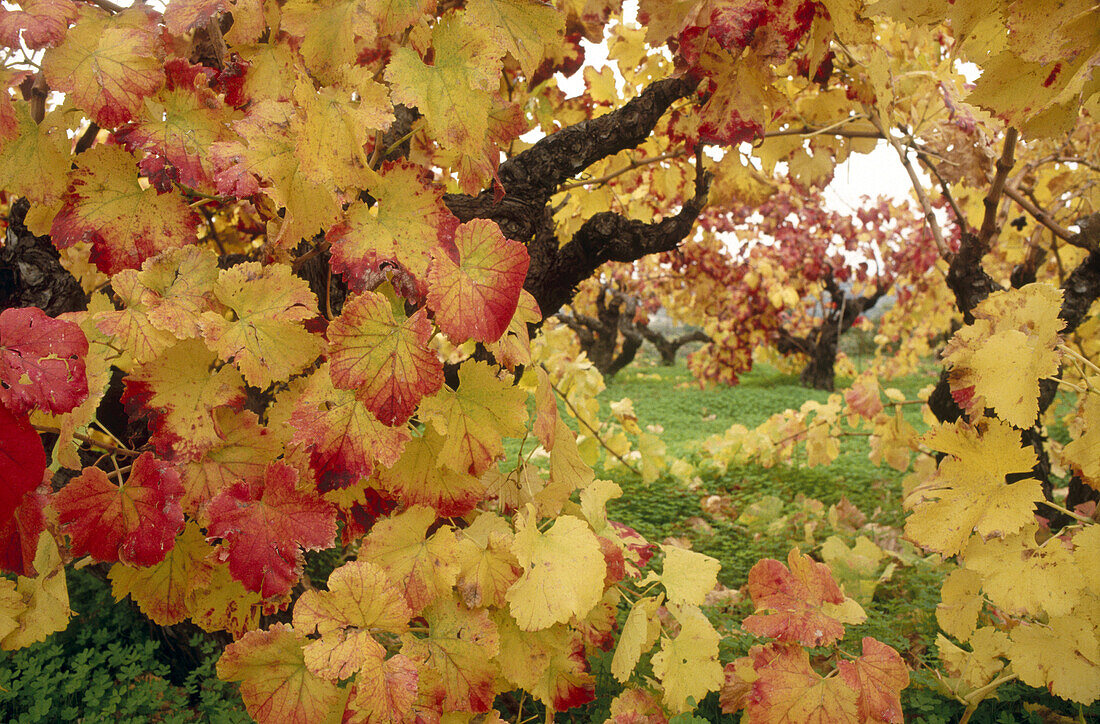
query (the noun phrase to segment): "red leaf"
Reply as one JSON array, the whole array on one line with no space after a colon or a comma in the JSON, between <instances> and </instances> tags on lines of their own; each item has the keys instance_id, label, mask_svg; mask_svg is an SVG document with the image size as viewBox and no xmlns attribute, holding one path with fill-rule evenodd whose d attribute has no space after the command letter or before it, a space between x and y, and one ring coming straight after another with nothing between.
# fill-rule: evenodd
<instances>
[{"instance_id":1,"label":"red leaf","mask_svg":"<svg viewBox=\"0 0 1100 724\"><path fill-rule=\"evenodd\" d=\"M0 402L18 416L33 408L59 413L70 412L87 397L88 391L84 358L88 350L88 342L79 326L73 323L48 317L40 308L28 307L17 309L7 309L0 313Z\"/></svg>"},{"instance_id":2,"label":"red leaf","mask_svg":"<svg viewBox=\"0 0 1100 724\"><path fill-rule=\"evenodd\" d=\"M6 528L12 521L26 493L35 488L42 482L47 463L45 453L38 435L25 417L13 415L6 407L0 404L0 482L0 529ZM33 549L38 541L34 540L31 544L33 561ZM3 564L15 563L5 557ZM5 565L5 570L13 570L9 565Z\"/></svg>"},{"instance_id":3,"label":"red leaf","mask_svg":"<svg viewBox=\"0 0 1100 724\"><path fill-rule=\"evenodd\" d=\"M179 474L174 465L157 459L150 453L143 453L133 464L129 479L121 486L113 484L100 468L88 467L54 496L53 504L58 513L61 526L72 539L72 551L75 556L89 554L99 561L120 561L138 566L150 566L162 561L173 546L177 535L183 529L183 513L179 502L183 492Z\"/></svg>"},{"instance_id":4,"label":"red leaf","mask_svg":"<svg viewBox=\"0 0 1100 724\"><path fill-rule=\"evenodd\" d=\"M0 570L32 578L38 574L33 564L37 549L38 539L46 524L44 509L49 501L41 486L22 496L22 501L6 524L0 526ZM1 473L0 479L6 479Z\"/></svg>"},{"instance_id":5,"label":"red leaf","mask_svg":"<svg viewBox=\"0 0 1100 724\"><path fill-rule=\"evenodd\" d=\"M231 574L248 589L267 597L288 593L298 578L303 560L302 549L316 550L333 546L336 534L335 511L331 505L314 495L296 489L298 473L286 463L273 463L267 467L263 483L255 488L246 483L239 483L222 492L211 501L207 513L211 521L207 531L210 537L223 539Z\"/></svg>"},{"instance_id":6,"label":"red leaf","mask_svg":"<svg viewBox=\"0 0 1100 724\"><path fill-rule=\"evenodd\" d=\"M38 50L57 43L63 39L70 23L77 19L79 5L68 0L22 0L18 3L23 9L19 11L0 9L0 43L10 48L20 48L20 38L29 49Z\"/></svg>"},{"instance_id":7,"label":"red leaf","mask_svg":"<svg viewBox=\"0 0 1100 724\"><path fill-rule=\"evenodd\" d=\"M859 694L857 703L861 721L878 722L904 722L900 699L900 691L909 685L909 673L897 650L870 637L864 637L862 641L863 655L854 661L839 661L838 666L840 677Z\"/></svg>"},{"instance_id":8,"label":"red leaf","mask_svg":"<svg viewBox=\"0 0 1100 724\"><path fill-rule=\"evenodd\" d=\"M482 218L458 226L455 236L458 258L457 262L446 253L436 253L428 273L429 281L428 304L435 312L436 323L457 344L471 338L486 343L495 341L505 332L515 312L529 265L529 257L523 244L506 238L494 222Z\"/></svg>"},{"instance_id":9,"label":"red leaf","mask_svg":"<svg viewBox=\"0 0 1100 724\"><path fill-rule=\"evenodd\" d=\"M844 625L839 621L821 611L823 603L841 604L845 598L826 565L801 554L793 548L788 557L789 568L774 559L764 559L757 562L749 572L747 586L757 610L770 609L773 613L751 615L744 620L744 628L751 633L810 646L828 645L844 635Z\"/></svg>"}]
</instances>

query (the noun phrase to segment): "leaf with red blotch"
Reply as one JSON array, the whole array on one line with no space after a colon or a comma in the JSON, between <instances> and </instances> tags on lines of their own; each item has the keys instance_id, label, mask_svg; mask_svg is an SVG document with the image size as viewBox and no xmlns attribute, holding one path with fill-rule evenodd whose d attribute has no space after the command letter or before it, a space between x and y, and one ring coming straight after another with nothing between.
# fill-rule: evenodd
<instances>
[{"instance_id":1,"label":"leaf with red blotch","mask_svg":"<svg viewBox=\"0 0 1100 724\"><path fill-rule=\"evenodd\" d=\"M316 495L296 489L298 473L286 463L277 462L268 466L262 484L237 483L219 494L210 502L207 512L209 517L208 536L223 539L224 556L228 558L230 573L249 590L259 592L264 598L288 593L299 577L303 560L302 550L317 550L333 546L336 534L335 509Z\"/></svg>"},{"instance_id":2,"label":"leaf with red blotch","mask_svg":"<svg viewBox=\"0 0 1100 724\"><path fill-rule=\"evenodd\" d=\"M471 339L485 343L495 342L505 332L516 310L529 264L529 257L523 244L506 238L494 222L484 219L477 219L459 226L455 234L455 242L458 252L457 262L447 253L436 254L428 275L429 279L428 305L434 310L437 324L455 344Z\"/></svg>"},{"instance_id":3,"label":"leaf with red blotch","mask_svg":"<svg viewBox=\"0 0 1100 724\"><path fill-rule=\"evenodd\" d=\"M371 723L405 722L418 694L419 665L404 655L398 654L383 661L380 657L363 668L356 678L354 692L349 701L348 709L350 713L358 713L362 717L350 719L355 722L363 721L362 716L368 717L364 720Z\"/></svg>"},{"instance_id":4,"label":"leaf with red blotch","mask_svg":"<svg viewBox=\"0 0 1100 724\"><path fill-rule=\"evenodd\" d=\"M37 576L34 564L39 536L45 528L46 522L44 511L49 501L45 486L40 486L23 495L20 503L6 523L0 526L0 570L28 577ZM4 472L0 471L0 479L11 480ZM49 473L45 477L41 482L48 482ZM0 440L7 439L0 433ZM0 410L0 418L4 414ZM0 453L1 461L4 453Z\"/></svg>"},{"instance_id":5,"label":"leaf with red blotch","mask_svg":"<svg viewBox=\"0 0 1100 724\"><path fill-rule=\"evenodd\" d=\"M112 566L108 575L116 602L129 595L145 615L160 626L173 625L189 617L191 613L187 605L188 594L194 589L200 589L209 585L214 567L205 560L212 551L197 524L191 520L186 526L163 561L147 567L136 567L120 562Z\"/></svg>"},{"instance_id":6,"label":"leaf with red blotch","mask_svg":"<svg viewBox=\"0 0 1100 724\"><path fill-rule=\"evenodd\" d=\"M75 161L78 168L73 174L73 186L51 226L51 235L57 247L63 249L82 241L90 241L92 245L91 261L106 274L112 275L123 269L140 267L144 261L168 249L181 247L194 241L198 218L177 194L158 195L154 188L141 188L136 159L118 146L96 146L82 154Z\"/></svg>"},{"instance_id":7,"label":"leaf with red blotch","mask_svg":"<svg viewBox=\"0 0 1100 724\"><path fill-rule=\"evenodd\" d=\"M505 332L490 349L496 359L506 368L513 371L519 365L531 365L530 338L527 325L541 322L542 314L534 297L525 290L521 290L517 308Z\"/></svg>"},{"instance_id":8,"label":"leaf with red blotch","mask_svg":"<svg viewBox=\"0 0 1100 724\"><path fill-rule=\"evenodd\" d=\"M20 11L0 9L0 44L17 50L20 46L20 41L32 50L38 50L58 43L65 37L69 24L75 21L78 15L79 5L68 0L18 0L17 4L21 7Z\"/></svg>"},{"instance_id":9,"label":"leaf with red blotch","mask_svg":"<svg viewBox=\"0 0 1100 724\"><path fill-rule=\"evenodd\" d=\"M742 142L750 142L764 134L766 123L771 120L773 111L784 101L774 89L772 70L765 60L755 54L748 54L736 63L730 63L725 52L709 50L700 60L700 64L710 75L716 87L699 113L698 137L700 141L732 147Z\"/></svg>"},{"instance_id":10,"label":"leaf with red blotch","mask_svg":"<svg viewBox=\"0 0 1100 724\"><path fill-rule=\"evenodd\" d=\"M500 637L500 652L497 658L503 676L510 683L532 695L553 711L560 712L591 702L595 697L595 679L589 671L583 639L578 631L561 624L535 632L522 631L505 611L496 611L494 617Z\"/></svg>"},{"instance_id":11,"label":"leaf with red blotch","mask_svg":"<svg viewBox=\"0 0 1100 724\"><path fill-rule=\"evenodd\" d=\"M290 420L294 441L306 447L310 453L310 466L316 473L319 488L324 491L347 487L362 477L371 475L379 461L383 466L393 465L399 458L410 436L407 425L388 426L381 423L350 391L334 388L330 379L329 365L325 364L311 375L295 404Z\"/></svg>"},{"instance_id":12,"label":"leaf with red blotch","mask_svg":"<svg viewBox=\"0 0 1100 724\"><path fill-rule=\"evenodd\" d=\"M500 651L500 640L497 628L484 609L468 610L449 596L439 600L424 612L423 616L427 623L428 633L424 638L418 638L409 633L402 634L403 645L400 653L420 664L420 695L440 711L453 712L488 712L496 695L494 683L498 674L497 667L492 660Z\"/></svg>"},{"instance_id":13,"label":"leaf with red blotch","mask_svg":"<svg viewBox=\"0 0 1100 724\"><path fill-rule=\"evenodd\" d=\"M203 22L226 10L230 7L229 0L169 0L164 11L165 24L169 32L174 35L182 35L188 32Z\"/></svg>"},{"instance_id":14,"label":"leaf with red blotch","mask_svg":"<svg viewBox=\"0 0 1100 724\"><path fill-rule=\"evenodd\" d=\"M72 539L72 551L75 556L90 554L97 560L107 562L120 561L140 566L153 565L163 560L174 544L175 537L183 528L183 513L179 500L183 493L178 470L171 464L157 459L150 453L143 453L134 461L129 478L124 485L115 485L100 468L88 467L54 496L53 505L58 512L61 527Z\"/></svg>"},{"instance_id":15,"label":"leaf with red blotch","mask_svg":"<svg viewBox=\"0 0 1100 724\"><path fill-rule=\"evenodd\" d=\"M259 422L254 412L234 410L230 407L217 407L212 412L215 440L197 459L187 461L181 465L185 490L183 504L187 513L198 516L199 522L206 522L202 513L204 505L220 492L240 480L257 480L262 478L267 464L283 453L283 443Z\"/></svg>"},{"instance_id":16,"label":"leaf with red blotch","mask_svg":"<svg viewBox=\"0 0 1100 724\"><path fill-rule=\"evenodd\" d=\"M431 335L431 326L423 309L400 321L396 319L389 300L381 294L367 291L344 304L341 315L332 322L327 332L330 343L331 377L337 387L355 391L356 396L385 425L403 425L411 416L423 396L434 394L443 384L443 366L436 352L428 345Z\"/></svg>"},{"instance_id":17,"label":"leaf with red blotch","mask_svg":"<svg viewBox=\"0 0 1100 724\"><path fill-rule=\"evenodd\" d=\"M160 454L186 460L197 459L220 442L213 413L216 408L226 406L238 411L243 408L245 400L244 380L230 364L215 370L216 355L198 339L189 339L178 343L148 362L137 366L124 379L124 390L121 400L132 420L144 413L149 417L148 425L153 443Z\"/></svg>"},{"instance_id":18,"label":"leaf with red blotch","mask_svg":"<svg viewBox=\"0 0 1100 724\"><path fill-rule=\"evenodd\" d=\"M7 526L13 519L25 495L42 483L47 463L45 452L40 438L25 416L15 416L4 405L0 405L0 478L3 482L0 486L0 529Z\"/></svg>"},{"instance_id":19,"label":"leaf with red blotch","mask_svg":"<svg viewBox=\"0 0 1100 724\"><path fill-rule=\"evenodd\" d=\"M304 635L285 624L274 624L267 630L251 631L227 647L217 663L217 676L224 681L239 681L242 698L250 715L261 724L313 724L329 720L336 707L342 704L342 695L336 684L316 676L306 668L303 651L306 641Z\"/></svg>"},{"instance_id":20,"label":"leaf with red blotch","mask_svg":"<svg viewBox=\"0 0 1100 724\"><path fill-rule=\"evenodd\" d=\"M863 655L854 661L843 660L838 663L839 675L859 696L857 703L860 721L899 723L904 721L900 698L900 691L907 687L910 680L906 665L896 650L870 637L863 637L862 642Z\"/></svg>"},{"instance_id":21,"label":"leaf with red blotch","mask_svg":"<svg viewBox=\"0 0 1100 724\"><path fill-rule=\"evenodd\" d=\"M88 340L78 325L72 322L51 318L37 307L8 308L0 313L0 403L18 417L34 408L56 413L70 412L87 397L88 389L84 359L88 351Z\"/></svg>"},{"instance_id":22,"label":"leaf with red blotch","mask_svg":"<svg viewBox=\"0 0 1100 724\"><path fill-rule=\"evenodd\" d=\"M771 643L765 646L754 646L742 661L751 662L755 678L743 699L732 704L743 703L749 721L767 724L783 724L787 722L817 722L821 724L839 724L868 721L857 716L857 694L842 677L823 677L811 667L806 649L792 644Z\"/></svg>"},{"instance_id":23,"label":"leaf with red blotch","mask_svg":"<svg viewBox=\"0 0 1100 724\"><path fill-rule=\"evenodd\" d=\"M770 637L786 642L796 642L808 646L829 645L844 636L844 624L824 611L827 604L844 604L845 597L827 566L799 553L796 547L788 556L789 569L776 559L765 559L758 561L749 572L747 586L757 611L771 610L771 613L755 613L744 620L744 628L755 635Z\"/></svg>"},{"instance_id":24,"label":"leaf with red blotch","mask_svg":"<svg viewBox=\"0 0 1100 724\"><path fill-rule=\"evenodd\" d=\"M114 15L91 9L83 9L77 24L69 30L63 42L56 47L47 50L42 60L42 68L51 89L66 93L68 99L87 112L98 125L109 129L132 119L142 108L145 98L154 94L164 84L165 74L158 56L164 55L156 16L142 8L130 8Z\"/></svg>"},{"instance_id":25,"label":"leaf with red blotch","mask_svg":"<svg viewBox=\"0 0 1100 724\"><path fill-rule=\"evenodd\" d=\"M439 516L461 516L471 511L486 495L485 484L480 479L465 472L456 472L439 464L445 439L430 427L426 427L420 436L412 438L398 461L390 467L380 472L379 480L388 492L407 505L426 505L434 508Z\"/></svg>"},{"instance_id":26,"label":"leaf with red blotch","mask_svg":"<svg viewBox=\"0 0 1100 724\"><path fill-rule=\"evenodd\" d=\"M211 88L205 75L195 71L203 66L192 66L181 58L168 63L168 87L153 99L148 99L134 121L115 134L115 138L129 150L140 149L154 155L145 164L157 163L170 176L164 181L175 180L194 189L213 192L212 168L206 159L213 144L230 138L227 126L240 115L227 106L222 98ZM159 190L171 189L171 183L164 183Z\"/></svg>"},{"instance_id":27,"label":"leaf with red blotch","mask_svg":"<svg viewBox=\"0 0 1100 724\"><path fill-rule=\"evenodd\" d=\"M373 207L357 201L347 211L346 220L328 231L326 238L332 248L332 269L342 274L351 288L362 288L365 279L377 273L384 263L398 263L415 277L422 286L426 284L431 257L452 237L458 221L443 203L441 189L422 179L423 168L402 162L384 165L379 174L372 176L369 192L378 201Z\"/></svg>"}]
</instances>

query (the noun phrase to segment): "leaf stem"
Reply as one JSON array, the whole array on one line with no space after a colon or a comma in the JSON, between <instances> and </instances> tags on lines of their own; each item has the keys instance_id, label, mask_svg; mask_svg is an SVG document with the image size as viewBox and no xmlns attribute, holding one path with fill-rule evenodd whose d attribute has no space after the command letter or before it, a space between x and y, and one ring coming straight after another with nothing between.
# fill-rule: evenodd
<instances>
[{"instance_id":1,"label":"leaf stem","mask_svg":"<svg viewBox=\"0 0 1100 724\"><path fill-rule=\"evenodd\" d=\"M113 445L73 431L72 437L83 442L111 453L131 456L136 457L142 454L138 451L134 450L125 447ZM61 435L62 431L58 428L47 426L31 424L37 432L49 434Z\"/></svg>"}]
</instances>

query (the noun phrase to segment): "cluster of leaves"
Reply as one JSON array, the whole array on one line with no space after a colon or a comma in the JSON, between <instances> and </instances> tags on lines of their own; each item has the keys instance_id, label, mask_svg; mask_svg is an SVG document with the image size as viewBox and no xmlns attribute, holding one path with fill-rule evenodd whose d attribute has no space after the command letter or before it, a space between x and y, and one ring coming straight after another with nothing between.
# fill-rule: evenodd
<instances>
[{"instance_id":1,"label":"cluster of leaves","mask_svg":"<svg viewBox=\"0 0 1100 724\"><path fill-rule=\"evenodd\" d=\"M259 721L494 720L497 695L519 688L557 712L593 698L588 654L615 646L616 677L635 682L612 708L615 721L682 713L723 682L716 632L697 606L716 576L715 562L665 549L662 574L642 571L653 550L637 533L607 520L604 505L620 491L595 477L557 406L549 375L532 365L529 331L601 263L670 250L686 236L708 192L700 146L737 146L779 123L790 127L754 153L767 174L782 160L801 184L819 183L854 147L843 137L815 134L805 147L796 126L832 113L857 130L893 128L903 106L915 117L926 110L894 94L890 62L861 3L641 2L642 27L610 21L618 3L514 0L395 4L170 0L165 9L26 0L0 16L6 62L0 104L0 186L30 201L25 227L48 240L91 296L57 319L31 307L0 312L0 529L3 567L18 577L0 581L0 648L17 649L64 627L69 616L64 563L86 558L109 566L113 594L130 597L158 625L184 620L236 637L217 665ZM777 639L734 667L750 718L784 715L791 694L822 689L855 721L892 720L903 677L892 654L876 643L825 683L804 665L805 629L824 622L821 607L843 603L823 572L795 554L790 568L766 560L759 575L784 581L779 598L761 588L759 630ZM1053 130L1077 116L1093 46L1076 3L1064 3L1054 40L1026 3L1002 1L997 15L953 15L960 44L988 16L993 40L968 57L988 67L970 99L1014 122L1034 117ZM564 182L584 169L597 174L623 148L696 158L696 166L650 163L663 194L635 185L624 217L608 210L619 183L585 197L600 210L574 207ZM599 41L608 26L615 58L635 68L622 89L591 72L588 95L567 103L548 77L579 62L582 36ZM348 554L321 589L302 577L304 553L338 546ZM547 472L523 459L503 470L504 439L529 436L550 453ZM642 590L616 646L612 631L625 579L664 591ZM514 164L527 112L551 135ZM730 190L751 173L733 152L719 179ZM656 644L650 681L633 669ZM1000 86L1017 73L1016 54L1031 65L1006 91ZM940 108L960 101L947 90L929 95ZM645 441L624 404L619 423ZM444 362L439 349L477 349ZM888 14L927 13L884 3ZM827 87L834 64L845 89ZM935 58L949 67L946 40Z\"/></svg>"}]
</instances>

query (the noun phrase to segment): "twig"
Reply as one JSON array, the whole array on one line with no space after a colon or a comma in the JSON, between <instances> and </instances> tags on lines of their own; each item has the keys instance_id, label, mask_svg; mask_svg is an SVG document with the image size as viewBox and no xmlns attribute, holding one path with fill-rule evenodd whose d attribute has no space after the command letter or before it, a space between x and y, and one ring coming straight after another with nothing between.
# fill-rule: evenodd
<instances>
[{"instance_id":1,"label":"twig","mask_svg":"<svg viewBox=\"0 0 1100 724\"><path fill-rule=\"evenodd\" d=\"M121 12L126 9L108 0L86 0L86 1L103 9L111 13L115 13L116 14Z\"/></svg>"},{"instance_id":2,"label":"twig","mask_svg":"<svg viewBox=\"0 0 1100 724\"><path fill-rule=\"evenodd\" d=\"M80 138L74 148L73 155L78 155L82 153L92 146L101 128L93 121L92 121Z\"/></svg>"},{"instance_id":3,"label":"twig","mask_svg":"<svg viewBox=\"0 0 1100 724\"><path fill-rule=\"evenodd\" d=\"M112 453L126 455L135 457L141 455L141 452L103 442L96 439L79 433L73 432L71 434L73 438L98 448ZM31 424L37 432L50 434L61 435L63 431L53 427Z\"/></svg>"},{"instance_id":4,"label":"twig","mask_svg":"<svg viewBox=\"0 0 1100 724\"><path fill-rule=\"evenodd\" d=\"M1049 229L1058 237L1065 241L1070 242L1074 235L1051 218L1045 211L1034 204L1018 190L1010 186L1006 185L1003 190L1004 194L1014 201L1041 224Z\"/></svg>"},{"instance_id":5,"label":"twig","mask_svg":"<svg viewBox=\"0 0 1100 724\"><path fill-rule=\"evenodd\" d=\"M949 186L940 173L937 166L928 158L928 154L921 150L917 149L917 157L935 178L940 185L942 194L950 206L956 219L956 223L963 232L968 231L968 225L964 215L950 191Z\"/></svg>"},{"instance_id":6,"label":"twig","mask_svg":"<svg viewBox=\"0 0 1100 724\"><path fill-rule=\"evenodd\" d=\"M559 187L558 192L591 185L602 185L615 178L643 166L678 157L685 155L685 149L680 149L676 151L668 152L659 155L639 160L632 160L623 168L602 177L572 182Z\"/></svg>"},{"instance_id":7,"label":"twig","mask_svg":"<svg viewBox=\"0 0 1100 724\"><path fill-rule=\"evenodd\" d=\"M292 263L292 272L297 273L303 265L313 258L323 253L329 249L330 245L328 241L323 241L301 256L296 258Z\"/></svg>"},{"instance_id":8,"label":"twig","mask_svg":"<svg viewBox=\"0 0 1100 724\"><path fill-rule=\"evenodd\" d=\"M597 430L592 427L581 415L578 410L574 407L565 394L557 387L552 378L549 377L549 370L543 365L539 365L547 372L549 381L552 389L562 400L576 419L587 428L590 430L599 444L626 467L640 477L642 477L642 473L611 448L607 444L600 436Z\"/></svg>"},{"instance_id":9,"label":"twig","mask_svg":"<svg viewBox=\"0 0 1100 724\"><path fill-rule=\"evenodd\" d=\"M1005 181L1009 172L1014 164L1014 152L1018 137L1017 129L1009 127L1006 132L1002 154L995 163L996 173L989 191L984 200L985 212L977 238L980 250L987 250L996 228L997 209L1000 197L1005 188Z\"/></svg>"},{"instance_id":10,"label":"twig","mask_svg":"<svg viewBox=\"0 0 1100 724\"><path fill-rule=\"evenodd\" d=\"M217 232L213 219L213 215L208 212L204 206L199 206L198 209L206 221L210 236L213 240L221 257L226 255L226 250Z\"/></svg>"},{"instance_id":11,"label":"twig","mask_svg":"<svg viewBox=\"0 0 1100 724\"><path fill-rule=\"evenodd\" d=\"M914 167L909 159L907 154L894 137L885 130L877 115L867 108L868 119L874 125L885 140L893 147L909 176L913 187L928 224L938 251L941 257L945 259L950 258L951 254L947 246L931 205Z\"/></svg>"}]
</instances>

